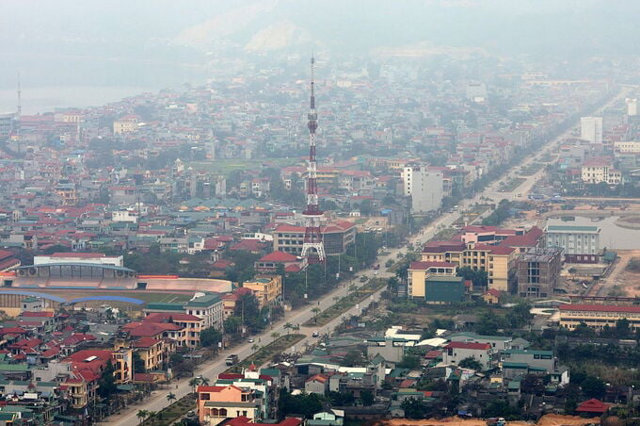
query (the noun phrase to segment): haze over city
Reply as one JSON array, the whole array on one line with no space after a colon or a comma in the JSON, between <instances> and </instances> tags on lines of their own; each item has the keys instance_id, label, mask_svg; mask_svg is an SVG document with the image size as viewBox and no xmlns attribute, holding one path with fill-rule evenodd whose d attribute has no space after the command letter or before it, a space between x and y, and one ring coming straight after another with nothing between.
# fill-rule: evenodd
<instances>
[{"instance_id":1,"label":"haze over city","mask_svg":"<svg viewBox=\"0 0 640 426\"><path fill-rule=\"evenodd\" d=\"M595 0L439 1L325 0L45 1L7 0L0 2L0 389L1 425L225 425L229 426L478 425L640 425L640 191L640 32L637 28L640 2Z\"/></svg>"}]
</instances>

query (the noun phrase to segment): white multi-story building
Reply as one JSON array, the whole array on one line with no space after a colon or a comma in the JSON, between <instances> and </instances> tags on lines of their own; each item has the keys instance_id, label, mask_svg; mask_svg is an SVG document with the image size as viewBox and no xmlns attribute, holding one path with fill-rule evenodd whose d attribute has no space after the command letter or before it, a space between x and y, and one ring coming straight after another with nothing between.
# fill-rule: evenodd
<instances>
[{"instance_id":1,"label":"white multi-story building","mask_svg":"<svg viewBox=\"0 0 640 426\"><path fill-rule=\"evenodd\" d=\"M614 143L614 151L621 153L627 153L636 154L640 153L640 141L618 141Z\"/></svg>"},{"instance_id":2,"label":"white multi-story building","mask_svg":"<svg viewBox=\"0 0 640 426\"><path fill-rule=\"evenodd\" d=\"M637 116L638 114L638 100L635 98L627 98L626 101L627 111L627 115L630 116Z\"/></svg>"},{"instance_id":3,"label":"white multi-story building","mask_svg":"<svg viewBox=\"0 0 640 426\"><path fill-rule=\"evenodd\" d=\"M606 183L609 185L619 185L622 181L622 176L621 172L613 168L608 161L602 161L595 159L597 160L590 160L583 163L581 170L581 179L584 183L593 184Z\"/></svg>"},{"instance_id":4,"label":"white multi-story building","mask_svg":"<svg viewBox=\"0 0 640 426\"><path fill-rule=\"evenodd\" d=\"M443 183L444 181L442 173L438 171L429 171L426 166L407 166L402 170L403 188L404 196L411 196L412 203L411 208L412 213L424 213L436 210L441 207L443 196Z\"/></svg>"},{"instance_id":5,"label":"white multi-story building","mask_svg":"<svg viewBox=\"0 0 640 426\"><path fill-rule=\"evenodd\" d=\"M549 221L545 227L546 247L558 247L563 249L566 262L590 263L596 262L600 251L600 233L601 229L597 226L590 225L568 224L566 222L554 221Z\"/></svg>"},{"instance_id":6,"label":"white multi-story building","mask_svg":"<svg viewBox=\"0 0 640 426\"><path fill-rule=\"evenodd\" d=\"M581 117L581 139L587 140L592 143L598 144L602 144L603 138L603 117Z\"/></svg>"}]
</instances>

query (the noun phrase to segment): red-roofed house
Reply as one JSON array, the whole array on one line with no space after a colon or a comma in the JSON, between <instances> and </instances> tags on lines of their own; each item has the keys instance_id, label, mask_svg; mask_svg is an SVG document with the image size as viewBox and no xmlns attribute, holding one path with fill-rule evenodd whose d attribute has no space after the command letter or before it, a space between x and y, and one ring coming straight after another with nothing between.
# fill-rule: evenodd
<instances>
[{"instance_id":1,"label":"red-roofed house","mask_svg":"<svg viewBox=\"0 0 640 426\"><path fill-rule=\"evenodd\" d=\"M259 423L255 423L246 417L240 416L221 423L221 425L230 426L250 426L259 425ZM278 423L269 423L270 426L301 426L304 420L294 417L288 417Z\"/></svg>"},{"instance_id":2,"label":"red-roofed house","mask_svg":"<svg viewBox=\"0 0 640 426\"><path fill-rule=\"evenodd\" d=\"M467 226L463 228L463 233L461 237L462 241L467 244L470 243L496 244L503 240L512 236L520 235L524 232L510 229L503 229L493 226L479 226L473 225L471 226Z\"/></svg>"},{"instance_id":3,"label":"red-roofed house","mask_svg":"<svg viewBox=\"0 0 640 426\"><path fill-rule=\"evenodd\" d=\"M275 273L278 265L283 265L285 271L294 272L304 269L305 263L304 259L292 254L278 251L275 251L262 257L257 261L255 263L255 268L257 272L264 273Z\"/></svg>"},{"instance_id":4,"label":"red-roofed house","mask_svg":"<svg viewBox=\"0 0 640 426\"><path fill-rule=\"evenodd\" d=\"M8 271L21 265L21 262L15 258L13 252L5 250L0 250L0 272Z\"/></svg>"},{"instance_id":5,"label":"red-roofed house","mask_svg":"<svg viewBox=\"0 0 640 426\"><path fill-rule=\"evenodd\" d=\"M240 417L244 417L253 422L263 419L265 416L265 408L262 400L258 398L254 390L250 389L242 389L233 385L226 386L197 386L197 400L198 416L201 423L206 424L217 424L226 419Z\"/></svg>"},{"instance_id":6,"label":"red-roofed house","mask_svg":"<svg viewBox=\"0 0 640 426\"><path fill-rule=\"evenodd\" d=\"M544 234L543 230L535 226L528 231L524 234L520 235L516 235L510 236L503 240L499 245L514 248L520 254L527 252L529 249L539 247L541 243Z\"/></svg>"},{"instance_id":7,"label":"red-roofed house","mask_svg":"<svg viewBox=\"0 0 640 426\"><path fill-rule=\"evenodd\" d=\"M230 247L230 250L237 251L247 251L254 254L257 254L262 252L268 247L269 243L258 239L242 239L237 243Z\"/></svg>"},{"instance_id":8,"label":"red-roofed house","mask_svg":"<svg viewBox=\"0 0 640 426\"><path fill-rule=\"evenodd\" d=\"M598 399L593 398L579 404L576 409L576 412L590 416L600 416L608 411L609 405L598 400Z\"/></svg>"},{"instance_id":9,"label":"red-roofed house","mask_svg":"<svg viewBox=\"0 0 640 426\"><path fill-rule=\"evenodd\" d=\"M323 396L325 395L329 388L329 378L322 374L317 374L308 378L305 382L305 392L309 394L314 393Z\"/></svg>"},{"instance_id":10,"label":"red-roofed house","mask_svg":"<svg viewBox=\"0 0 640 426\"><path fill-rule=\"evenodd\" d=\"M71 363L71 369L72 375L62 384L68 387L68 394L71 399L71 405L75 408L80 409L86 406L88 402L94 399L99 386L98 381L105 367L111 361L115 369L114 375L117 383L124 383L128 381L132 363L131 351L127 350L114 353L108 350L82 350L72 354L61 362ZM128 354L128 357L121 357L124 353Z\"/></svg>"},{"instance_id":11,"label":"red-roofed house","mask_svg":"<svg viewBox=\"0 0 640 426\"><path fill-rule=\"evenodd\" d=\"M489 289L482 297L484 301L488 304L498 304L500 299L501 293L499 290L493 289Z\"/></svg>"},{"instance_id":12,"label":"red-roofed house","mask_svg":"<svg viewBox=\"0 0 640 426\"><path fill-rule=\"evenodd\" d=\"M175 339L178 346L185 346L193 348L199 346L200 340L200 334L204 321L205 320L196 316L178 312L175 313L159 312L150 313L144 318L143 323L168 324L176 325L184 329L185 333L184 339ZM172 335L168 337L174 338Z\"/></svg>"},{"instance_id":13,"label":"red-roofed house","mask_svg":"<svg viewBox=\"0 0 640 426\"><path fill-rule=\"evenodd\" d=\"M484 370L488 368L491 360L491 345L487 343L457 342L451 342L444 347L443 356L443 363L447 365L459 365L459 362L467 358L473 358L481 364Z\"/></svg>"}]
</instances>

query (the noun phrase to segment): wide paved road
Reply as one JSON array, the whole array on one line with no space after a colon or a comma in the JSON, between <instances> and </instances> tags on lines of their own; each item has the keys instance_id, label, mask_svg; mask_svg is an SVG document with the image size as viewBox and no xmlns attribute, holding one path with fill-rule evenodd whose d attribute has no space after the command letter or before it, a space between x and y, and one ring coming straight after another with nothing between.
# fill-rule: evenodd
<instances>
[{"instance_id":1,"label":"wide paved road","mask_svg":"<svg viewBox=\"0 0 640 426\"><path fill-rule=\"evenodd\" d=\"M283 327L285 323L302 324L313 317L312 309L316 307L325 310L334 304L334 297L345 297L348 293L348 287L352 283L359 287L363 284L359 280L360 276L375 277L377 272L370 268L358 273L354 280L325 295L321 300L286 314L284 319L274 325L274 327L255 337L255 342L265 346L272 341L271 333L276 332L283 336L288 331ZM119 415L110 416L101 423L125 426L138 424L136 414L138 410L159 411L168 405L166 395L172 391L179 399L191 392L191 388L188 384L189 379L183 379L171 385L169 389L154 391L152 395L141 404L130 406ZM504 198L511 198L514 193L523 193L523 198L544 172L544 168L528 178L517 188L509 193L498 192L499 183L507 178L496 181L474 197L460 202L459 211L467 208L478 202L482 202L481 198L489 198L497 203ZM216 359L202 365L194 374L209 378L212 381L227 368L224 361L227 355L234 353L242 360L253 353L252 347L254 343L247 343L221 352ZM422 244L434 236L439 229L451 226L460 216L459 212L445 213L410 238L412 244ZM343 317L357 314L372 301L378 299L383 289L372 295L359 306L355 306L346 313L324 326L317 329L320 334L330 333L341 322ZM559 145L562 140L570 136L571 129L549 142L538 154L526 159L515 167L527 166L534 161L539 161L544 154L549 153ZM401 248L386 249L386 254L379 256L377 262L383 268L388 259L397 260L398 254L407 252ZM302 326L300 332L308 336L296 345L295 350L299 352L303 350L305 343L316 341L310 335L316 328ZM623 91L607 103L601 110L622 99L627 92ZM393 274L381 269L379 277L387 277Z\"/></svg>"}]
</instances>

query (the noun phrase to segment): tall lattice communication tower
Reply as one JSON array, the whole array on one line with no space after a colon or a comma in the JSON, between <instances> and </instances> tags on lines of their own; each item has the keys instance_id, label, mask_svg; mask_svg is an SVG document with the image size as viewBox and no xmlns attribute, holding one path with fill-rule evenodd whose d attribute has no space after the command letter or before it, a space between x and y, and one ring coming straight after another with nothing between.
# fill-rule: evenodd
<instances>
[{"instance_id":1,"label":"tall lattice communication tower","mask_svg":"<svg viewBox=\"0 0 640 426\"><path fill-rule=\"evenodd\" d=\"M319 207L317 181L316 144L316 132L318 125L317 118L318 118L315 104L314 71L315 59L311 56L310 107L307 126L309 130L309 156L308 161L306 187L307 205L303 213L305 220L305 234L301 256L307 259L307 263L323 263L326 259L322 234L321 231L321 220L323 213Z\"/></svg>"}]
</instances>

